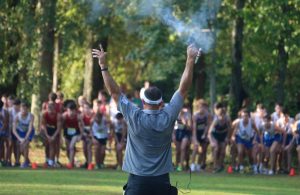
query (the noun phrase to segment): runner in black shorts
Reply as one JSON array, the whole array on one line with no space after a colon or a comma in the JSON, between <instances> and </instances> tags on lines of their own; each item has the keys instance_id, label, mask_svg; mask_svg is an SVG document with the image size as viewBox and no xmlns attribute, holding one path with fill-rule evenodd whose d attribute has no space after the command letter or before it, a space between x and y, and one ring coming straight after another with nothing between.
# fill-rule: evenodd
<instances>
[{"instance_id":1,"label":"runner in black shorts","mask_svg":"<svg viewBox=\"0 0 300 195\"><path fill-rule=\"evenodd\" d=\"M55 105L53 102L49 102L51 103L48 103L46 111L43 112L42 116L42 120L41 129L46 137L46 145L45 147L49 149L47 150L46 151L46 160L47 166L52 167L55 165L55 155L59 149L60 148L56 148L56 143L59 138L60 131L61 127L61 115L55 111Z\"/></svg>"},{"instance_id":2,"label":"runner in black shorts","mask_svg":"<svg viewBox=\"0 0 300 195\"><path fill-rule=\"evenodd\" d=\"M175 129L173 137L175 137L176 153L176 161L177 171L182 171L184 166L184 160L186 160L187 161L186 166L188 167L189 146L190 146L191 139L192 133L192 119L191 114L188 108L187 107L183 107L175 124Z\"/></svg>"},{"instance_id":3,"label":"runner in black shorts","mask_svg":"<svg viewBox=\"0 0 300 195\"><path fill-rule=\"evenodd\" d=\"M64 130L64 135L66 143L67 153L68 159L69 157L69 162L67 166L70 169L74 167L75 147L76 143L80 141L82 137L83 131L83 122L82 118L78 112L77 109L76 105L74 101L70 101L67 106L67 111L63 114L62 118Z\"/></svg>"},{"instance_id":4,"label":"runner in black shorts","mask_svg":"<svg viewBox=\"0 0 300 195\"><path fill-rule=\"evenodd\" d=\"M300 119L299 119L294 123L293 127L293 131L294 139L296 141L297 149L296 147L297 152L298 166L298 170L300 170Z\"/></svg>"},{"instance_id":5,"label":"runner in black shorts","mask_svg":"<svg viewBox=\"0 0 300 195\"><path fill-rule=\"evenodd\" d=\"M212 123L209 130L208 136L212 149L214 165L214 172L219 172L223 170L224 166L224 162L226 147L228 141L231 136L232 131L231 128L231 122L229 118L226 113L226 108L224 104L222 103L216 103L215 108L215 114L216 114Z\"/></svg>"},{"instance_id":6,"label":"runner in black shorts","mask_svg":"<svg viewBox=\"0 0 300 195\"><path fill-rule=\"evenodd\" d=\"M206 165L206 160L208 141L207 135L209 126L210 126L211 120L212 119L210 114L209 113L208 108L208 104L202 99L201 99L197 101L197 110L194 115L193 118L193 138L192 140L194 145L193 150L192 158L191 171L200 171L200 169L205 169ZM198 153L198 159L196 165L195 162L196 156ZM199 154L199 146L201 146L201 153Z\"/></svg>"},{"instance_id":7,"label":"runner in black shorts","mask_svg":"<svg viewBox=\"0 0 300 195\"><path fill-rule=\"evenodd\" d=\"M125 142L127 131L127 126L123 116L119 111L116 115L114 120L113 121L113 126L115 141L116 154L117 162L117 170L121 170L122 166L123 158L123 149L124 149L126 144Z\"/></svg>"},{"instance_id":8,"label":"runner in black shorts","mask_svg":"<svg viewBox=\"0 0 300 195\"><path fill-rule=\"evenodd\" d=\"M95 153L96 169L99 169L104 168L104 163L106 146L108 137L109 120L107 117L98 111L95 115L92 121L91 128L92 128L93 142L95 146Z\"/></svg>"}]
</instances>

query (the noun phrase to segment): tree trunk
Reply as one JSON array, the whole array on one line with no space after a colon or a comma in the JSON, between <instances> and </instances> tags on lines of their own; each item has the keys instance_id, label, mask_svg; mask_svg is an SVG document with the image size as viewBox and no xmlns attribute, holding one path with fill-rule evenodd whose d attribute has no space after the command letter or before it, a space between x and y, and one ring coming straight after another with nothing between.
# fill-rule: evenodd
<instances>
[{"instance_id":1,"label":"tree trunk","mask_svg":"<svg viewBox=\"0 0 300 195\"><path fill-rule=\"evenodd\" d=\"M59 35L58 35L54 37L54 55L53 72L53 77L52 90L53 92L57 92L58 88L58 77L59 61Z\"/></svg>"},{"instance_id":2,"label":"tree trunk","mask_svg":"<svg viewBox=\"0 0 300 195\"><path fill-rule=\"evenodd\" d=\"M281 103L284 103L285 97L285 92L284 87L286 78L286 74L289 57L289 56L286 50L285 49L285 39L290 37L291 35L291 29L287 28L281 32L280 37L277 48L278 48L278 68L279 66L278 73L278 77L276 85L276 93L277 97L276 100ZM283 15L289 13L291 7L286 4L284 4L281 6L281 10Z\"/></svg>"},{"instance_id":3,"label":"tree trunk","mask_svg":"<svg viewBox=\"0 0 300 195\"><path fill-rule=\"evenodd\" d=\"M41 74L39 91L41 100L43 101L47 100L48 95L51 90L52 86L52 82L51 81L53 78L53 68L54 46L55 24L56 4L56 0L49 1L47 0L41 0L42 10L42 16L43 24L41 29L41 37L42 35L41 44L40 69Z\"/></svg>"},{"instance_id":4,"label":"tree trunk","mask_svg":"<svg viewBox=\"0 0 300 195\"><path fill-rule=\"evenodd\" d=\"M39 53L37 67L37 79L34 92L32 95L32 111L35 117L35 122L34 124L36 128L39 128L39 121L41 111L40 110L42 102L47 100L48 95L52 88L53 70L54 45L54 34L56 14L56 0L49 1L45 0L40 0L38 3L38 10L36 10L40 12L40 23L38 24L39 32L40 32L38 45L39 49Z\"/></svg>"},{"instance_id":5,"label":"tree trunk","mask_svg":"<svg viewBox=\"0 0 300 195\"><path fill-rule=\"evenodd\" d=\"M216 76L215 69L216 65L215 64L216 55L215 46L212 51L212 59L211 66L209 70L209 75L210 85L209 89L210 99L210 108L212 114L214 110L214 105L216 101Z\"/></svg>"},{"instance_id":6,"label":"tree trunk","mask_svg":"<svg viewBox=\"0 0 300 195\"><path fill-rule=\"evenodd\" d=\"M92 102L93 84L93 69L94 71L93 64L93 60L91 52L92 44L93 43L92 36L93 36L91 30L88 35L87 42L88 42L87 45L85 57L85 66L84 83L84 88L83 93L89 102ZM100 77L100 74L99 75Z\"/></svg>"},{"instance_id":7,"label":"tree trunk","mask_svg":"<svg viewBox=\"0 0 300 195\"><path fill-rule=\"evenodd\" d=\"M243 37L244 20L241 16L237 16L237 17L234 22L234 26L232 34L232 68L231 73L232 71L231 82L231 87L230 91L232 100L232 107L231 111L232 111L231 115L234 117L236 116L239 109L241 108L243 100L243 92L242 77L242 73L241 69L243 57L242 55L243 53L242 49ZM244 7L245 3L245 0L235 0L235 3L236 9L238 13L242 11Z\"/></svg>"}]
</instances>

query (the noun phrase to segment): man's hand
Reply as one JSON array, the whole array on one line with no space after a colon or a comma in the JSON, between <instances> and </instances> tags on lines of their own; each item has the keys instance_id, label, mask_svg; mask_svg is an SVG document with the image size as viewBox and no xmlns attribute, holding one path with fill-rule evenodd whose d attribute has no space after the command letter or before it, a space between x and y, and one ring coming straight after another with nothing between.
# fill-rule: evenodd
<instances>
[{"instance_id":1,"label":"man's hand","mask_svg":"<svg viewBox=\"0 0 300 195\"><path fill-rule=\"evenodd\" d=\"M195 61L197 54L198 51L196 47L192 44L193 45L189 45L187 49L187 59L184 72L183 73L180 82L179 89L178 89L182 97L185 98L187 95L189 87L192 85L193 73L193 69L195 62Z\"/></svg>"},{"instance_id":2,"label":"man's hand","mask_svg":"<svg viewBox=\"0 0 300 195\"><path fill-rule=\"evenodd\" d=\"M104 50L101 44L99 46L100 50L96 49L94 49L92 50L92 54L94 58L98 58L98 62L100 67L103 68L105 68L106 64L106 57L107 53L105 52L104 51Z\"/></svg>"},{"instance_id":3,"label":"man's hand","mask_svg":"<svg viewBox=\"0 0 300 195\"><path fill-rule=\"evenodd\" d=\"M187 55L188 59L195 60L196 56L197 56L198 50L195 46L196 45L192 44L188 46L187 51Z\"/></svg>"},{"instance_id":4,"label":"man's hand","mask_svg":"<svg viewBox=\"0 0 300 195\"><path fill-rule=\"evenodd\" d=\"M95 49L92 50L92 54L94 58L98 58L98 62L101 69L102 74L104 82L105 85L109 93L117 104L118 104L119 97L121 93L119 86L117 84L110 74L106 66L106 54L107 54L102 47L101 44L99 45L100 49L101 50Z\"/></svg>"}]
</instances>

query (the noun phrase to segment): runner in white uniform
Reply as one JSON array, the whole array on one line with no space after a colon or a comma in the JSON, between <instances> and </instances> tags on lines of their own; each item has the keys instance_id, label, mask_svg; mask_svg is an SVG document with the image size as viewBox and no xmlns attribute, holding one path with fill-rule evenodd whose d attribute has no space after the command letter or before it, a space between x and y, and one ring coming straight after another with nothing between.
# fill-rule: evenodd
<instances>
[{"instance_id":1,"label":"runner in white uniform","mask_svg":"<svg viewBox=\"0 0 300 195\"><path fill-rule=\"evenodd\" d=\"M238 151L238 161L240 174L244 172L244 168L243 164L244 160L244 154L247 154L249 161L252 166L254 174L257 174L257 163L255 159L253 157L253 146L255 141L256 143L255 135L259 135L259 133L257 129L253 120L251 120L250 115L246 109L242 109L240 112L241 118L238 120L232 136L232 140L236 142Z\"/></svg>"},{"instance_id":2,"label":"runner in white uniform","mask_svg":"<svg viewBox=\"0 0 300 195\"><path fill-rule=\"evenodd\" d=\"M93 142L95 146L95 155L96 167L97 169L104 168L105 153L108 136L109 123L109 119L104 115L98 111L95 115L93 121L92 119L92 124L91 126L93 138Z\"/></svg>"},{"instance_id":3,"label":"runner in white uniform","mask_svg":"<svg viewBox=\"0 0 300 195\"><path fill-rule=\"evenodd\" d=\"M283 111L283 117L280 118L277 122L277 126L283 130L283 138L282 147L279 160L280 170L284 173L288 174L290 172L292 160L292 147L285 147L287 146L291 143L293 139L293 135L292 126L294 122L294 119L290 117L288 112L285 108Z\"/></svg>"},{"instance_id":4,"label":"runner in white uniform","mask_svg":"<svg viewBox=\"0 0 300 195\"><path fill-rule=\"evenodd\" d=\"M24 157L24 161L22 165L21 164L21 168L25 168L29 166L30 162L29 157L29 145L34 135L34 130L33 125L34 117L28 110L30 105L24 102L22 103L21 104L21 109L19 113L18 113L14 122L13 131L14 134L18 141L18 145L20 148L20 152Z\"/></svg>"},{"instance_id":5,"label":"runner in white uniform","mask_svg":"<svg viewBox=\"0 0 300 195\"><path fill-rule=\"evenodd\" d=\"M120 112L116 114L114 120L112 121L113 125L113 132L115 140L115 144L117 163L117 170L121 170L122 166L123 158L123 150L125 147L126 143L127 129L127 125L122 114Z\"/></svg>"}]
</instances>

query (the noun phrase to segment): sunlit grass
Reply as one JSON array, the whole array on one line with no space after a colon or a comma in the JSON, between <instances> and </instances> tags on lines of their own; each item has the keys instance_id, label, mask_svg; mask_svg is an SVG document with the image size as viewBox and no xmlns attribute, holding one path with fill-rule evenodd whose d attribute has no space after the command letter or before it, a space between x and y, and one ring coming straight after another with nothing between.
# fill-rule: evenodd
<instances>
[{"instance_id":1,"label":"sunlit grass","mask_svg":"<svg viewBox=\"0 0 300 195\"><path fill-rule=\"evenodd\" d=\"M89 171L80 169L68 170L64 169L52 170L46 169L30 170L32 169L21 170L16 168L8 169L0 168L0 194L55 194L73 194L71 195L82 194L86 195L93 194L98 194L111 195L122 194L122 186L126 183L127 177L126 173L109 169ZM191 190L190 195L207 194L219 194L223 195L236 194L300 194L299 181L300 176L292 177L283 175L275 176L265 176L243 175L237 174L229 175L225 173L217 174L202 173L198 174L192 174L192 178L190 186ZM173 185L177 184L180 190L184 192L188 192L187 186L189 181L189 174L185 173L177 173L175 172L171 174L171 181Z\"/></svg>"}]
</instances>

